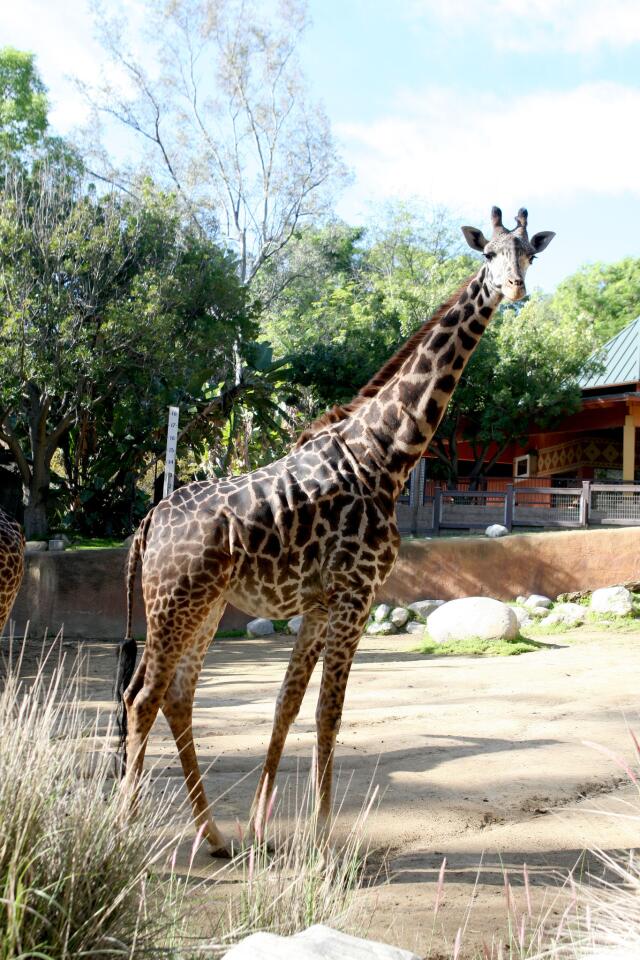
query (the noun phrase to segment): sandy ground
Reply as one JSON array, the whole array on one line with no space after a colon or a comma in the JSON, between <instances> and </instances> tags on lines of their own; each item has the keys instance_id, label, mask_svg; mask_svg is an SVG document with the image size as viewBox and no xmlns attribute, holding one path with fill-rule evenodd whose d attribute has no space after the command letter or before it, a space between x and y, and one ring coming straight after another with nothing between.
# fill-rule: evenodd
<instances>
[{"instance_id":1,"label":"sandy ground","mask_svg":"<svg viewBox=\"0 0 640 960\"><path fill-rule=\"evenodd\" d=\"M518 657L477 659L425 657L413 651L415 636L363 637L350 679L338 748L339 794L349 785L339 818L344 830L353 820L372 782L380 786L382 800L370 824L370 837L379 860L386 849L391 883L372 887L361 895L371 919L369 935L416 951L420 956L445 956L458 928L466 923L463 954L506 928L504 868L508 870L519 910L525 908L521 872L526 861L534 886L534 910L550 905L556 887L579 860L585 847L613 850L637 845L634 825L627 817L634 794L616 762L585 740L631 757L630 728L640 728L637 703L640 684L640 630L624 634L585 628L547 639L550 649ZM216 802L216 819L229 834L234 832L235 818L246 819L270 732L274 702L290 651L290 636L255 640L218 640L209 651L197 693L194 723L196 743L206 774L208 796ZM320 674L316 671L287 745L278 779L301 777L308 771L314 736L314 714ZM180 768L167 725L158 719L149 745L148 764L158 764L158 780L181 780ZM107 701L114 651L106 644L90 645L89 695L93 704ZM443 904L434 923L433 910L438 870L447 857ZM204 876L213 867L203 848L196 856L196 869ZM564 908L561 895L555 914Z\"/></svg>"}]
</instances>

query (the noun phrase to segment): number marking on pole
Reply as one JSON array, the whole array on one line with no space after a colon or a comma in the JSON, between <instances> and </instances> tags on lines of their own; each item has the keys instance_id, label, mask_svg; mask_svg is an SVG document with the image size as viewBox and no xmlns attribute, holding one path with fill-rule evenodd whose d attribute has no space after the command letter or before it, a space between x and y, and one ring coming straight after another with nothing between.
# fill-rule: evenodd
<instances>
[{"instance_id":1,"label":"number marking on pole","mask_svg":"<svg viewBox=\"0 0 640 960\"><path fill-rule=\"evenodd\" d=\"M173 492L175 479L176 452L177 446L179 414L179 408L171 406L169 410L164 478L163 497L166 497Z\"/></svg>"}]
</instances>

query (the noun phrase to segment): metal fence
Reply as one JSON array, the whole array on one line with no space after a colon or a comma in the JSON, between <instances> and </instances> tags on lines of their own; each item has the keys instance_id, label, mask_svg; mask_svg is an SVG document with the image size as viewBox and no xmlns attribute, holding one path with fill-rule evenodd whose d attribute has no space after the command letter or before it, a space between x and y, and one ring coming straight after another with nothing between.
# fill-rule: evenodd
<instances>
[{"instance_id":1,"label":"metal fence","mask_svg":"<svg viewBox=\"0 0 640 960\"><path fill-rule=\"evenodd\" d=\"M553 486L538 482L538 477L526 487L521 480L517 485L504 481L487 490L471 490L468 485L451 489L435 484L425 485L422 503L417 497L411 502L399 502L397 506L397 520L400 533L404 535L439 535L442 530L464 530L483 529L490 524L499 523L511 530L516 527L539 528L578 528L593 525L640 525L640 484L609 484L572 480L573 486Z\"/></svg>"},{"instance_id":2,"label":"metal fence","mask_svg":"<svg viewBox=\"0 0 640 960\"><path fill-rule=\"evenodd\" d=\"M596 483L590 484L589 513L589 523L594 524L625 525L640 524L640 485L632 484L623 484L611 485Z\"/></svg>"}]
</instances>

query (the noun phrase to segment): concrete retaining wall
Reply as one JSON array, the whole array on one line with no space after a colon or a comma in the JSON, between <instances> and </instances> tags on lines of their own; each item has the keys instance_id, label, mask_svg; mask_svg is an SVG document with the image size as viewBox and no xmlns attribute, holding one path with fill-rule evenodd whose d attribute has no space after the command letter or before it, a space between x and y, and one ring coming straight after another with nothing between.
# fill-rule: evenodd
<instances>
[{"instance_id":1,"label":"concrete retaining wall","mask_svg":"<svg viewBox=\"0 0 640 960\"><path fill-rule=\"evenodd\" d=\"M464 596L486 595L508 600L520 594L541 593L555 597L558 593L640 580L640 529L636 528L515 535L496 540L481 537L444 538L427 541L404 541L393 573L377 599L405 602L428 597L447 599ZM27 554L25 578L12 615L20 635L27 620L31 620L31 636L40 636L47 629L55 634L63 624L66 638L114 639L123 636L125 621L124 569L127 553L124 549ZM144 636L145 626L138 575L135 601L134 634ZM220 629L232 629L244 626L249 618L228 606Z\"/></svg>"},{"instance_id":2,"label":"concrete retaining wall","mask_svg":"<svg viewBox=\"0 0 640 960\"><path fill-rule=\"evenodd\" d=\"M514 535L494 540L484 537L440 538L427 541L404 541L395 568L380 594L380 600L411 601L418 598L450 599L467 596L489 596L508 601L522 594L539 593L553 597L562 592L587 589L640 580L640 528L622 528L616 529L552 532Z\"/></svg>"}]
</instances>

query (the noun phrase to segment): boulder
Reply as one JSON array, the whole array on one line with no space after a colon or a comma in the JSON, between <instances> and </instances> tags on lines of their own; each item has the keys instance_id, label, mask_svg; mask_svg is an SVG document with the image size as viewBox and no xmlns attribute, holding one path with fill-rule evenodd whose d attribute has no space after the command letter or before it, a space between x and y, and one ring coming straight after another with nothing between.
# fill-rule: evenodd
<instances>
[{"instance_id":1,"label":"boulder","mask_svg":"<svg viewBox=\"0 0 640 960\"><path fill-rule=\"evenodd\" d=\"M391 607L387 604L382 603L377 605L373 613L373 618L376 622L380 622L384 621L388 619L391 612Z\"/></svg>"},{"instance_id":2,"label":"boulder","mask_svg":"<svg viewBox=\"0 0 640 960\"><path fill-rule=\"evenodd\" d=\"M407 608L418 620L425 622L430 614L444 604L446 601L429 599L424 599L409 604Z\"/></svg>"},{"instance_id":3,"label":"boulder","mask_svg":"<svg viewBox=\"0 0 640 960\"><path fill-rule=\"evenodd\" d=\"M504 526L500 524L491 524L486 528L485 533L486 536L492 538L498 538L510 535L509 534L509 530Z\"/></svg>"},{"instance_id":4,"label":"boulder","mask_svg":"<svg viewBox=\"0 0 640 960\"><path fill-rule=\"evenodd\" d=\"M365 632L370 635L376 635L380 636L389 635L397 632L398 628L394 626L392 622L388 620L380 622L373 620L367 626Z\"/></svg>"},{"instance_id":5,"label":"boulder","mask_svg":"<svg viewBox=\"0 0 640 960\"><path fill-rule=\"evenodd\" d=\"M529 608L539 607L548 608L552 606L552 600L547 596L534 594L529 596L525 602L525 606Z\"/></svg>"},{"instance_id":6,"label":"boulder","mask_svg":"<svg viewBox=\"0 0 640 960\"><path fill-rule=\"evenodd\" d=\"M297 615L289 620L287 626L289 633L297 635L301 627L303 619L303 615Z\"/></svg>"},{"instance_id":7,"label":"boulder","mask_svg":"<svg viewBox=\"0 0 640 960\"><path fill-rule=\"evenodd\" d=\"M391 623L396 627L401 629L406 625L410 617L410 613L405 607L397 607L392 610L389 618Z\"/></svg>"},{"instance_id":8,"label":"boulder","mask_svg":"<svg viewBox=\"0 0 640 960\"><path fill-rule=\"evenodd\" d=\"M587 609L579 604L571 603L557 604L552 611L539 621L541 626L549 627L559 624L564 624L570 626L576 626L585 622Z\"/></svg>"},{"instance_id":9,"label":"boulder","mask_svg":"<svg viewBox=\"0 0 640 960\"><path fill-rule=\"evenodd\" d=\"M48 550L51 552L59 552L65 550L65 542L60 538L53 538L48 541Z\"/></svg>"},{"instance_id":10,"label":"boulder","mask_svg":"<svg viewBox=\"0 0 640 960\"><path fill-rule=\"evenodd\" d=\"M291 937L285 937L269 933L255 933L230 949L224 956L224 960L420 960L415 953L399 948L347 935L322 925L315 925Z\"/></svg>"},{"instance_id":11,"label":"boulder","mask_svg":"<svg viewBox=\"0 0 640 960\"><path fill-rule=\"evenodd\" d=\"M557 596L557 602L560 603L568 603L566 602L574 603L579 600L590 597L592 591L588 590L583 591L574 591L562 593Z\"/></svg>"},{"instance_id":12,"label":"boulder","mask_svg":"<svg viewBox=\"0 0 640 960\"><path fill-rule=\"evenodd\" d=\"M26 545L25 548L27 552L44 552L48 551L48 541L26 541Z\"/></svg>"},{"instance_id":13,"label":"boulder","mask_svg":"<svg viewBox=\"0 0 640 960\"><path fill-rule=\"evenodd\" d=\"M578 603L567 602L565 603L557 604L550 615L559 615L564 621L577 624L585 621L588 610L586 606Z\"/></svg>"},{"instance_id":14,"label":"boulder","mask_svg":"<svg viewBox=\"0 0 640 960\"><path fill-rule=\"evenodd\" d=\"M548 608L541 606L535 607L525 607L527 613L530 618L543 618L547 616L549 612Z\"/></svg>"},{"instance_id":15,"label":"boulder","mask_svg":"<svg viewBox=\"0 0 640 960\"><path fill-rule=\"evenodd\" d=\"M622 616L626 616L632 612L632 596L629 590L622 586L612 586L614 587L601 588L594 591L591 596L590 606L593 611L598 613L611 614Z\"/></svg>"},{"instance_id":16,"label":"boulder","mask_svg":"<svg viewBox=\"0 0 640 960\"><path fill-rule=\"evenodd\" d=\"M408 623L405 628L406 633L419 635L423 636L426 629L426 624L422 622L416 620Z\"/></svg>"},{"instance_id":17,"label":"boulder","mask_svg":"<svg viewBox=\"0 0 640 960\"><path fill-rule=\"evenodd\" d=\"M520 595L516 597L516 603L524 605L526 602L527 597Z\"/></svg>"},{"instance_id":18,"label":"boulder","mask_svg":"<svg viewBox=\"0 0 640 960\"><path fill-rule=\"evenodd\" d=\"M123 542L123 547L129 549L132 545L135 534L130 534Z\"/></svg>"},{"instance_id":19,"label":"boulder","mask_svg":"<svg viewBox=\"0 0 640 960\"><path fill-rule=\"evenodd\" d=\"M494 639L512 639L517 636L519 629L518 619L513 608L500 601L485 597L472 597L449 601L435 611L428 617L427 626L430 635L434 641L440 643L471 638Z\"/></svg>"},{"instance_id":20,"label":"boulder","mask_svg":"<svg viewBox=\"0 0 640 960\"><path fill-rule=\"evenodd\" d=\"M247 623L247 635L254 637L268 636L275 633L275 629L271 620L264 618L258 618Z\"/></svg>"},{"instance_id":21,"label":"boulder","mask_svg":"<svg viewBox=\"0 0 640 960\"><path fill-rule=\"evenodd\" d=\"M531 623L530 611L521 606L511 607L518 621L519 628L527 625Z\"/></svg>"}]
</instances>

